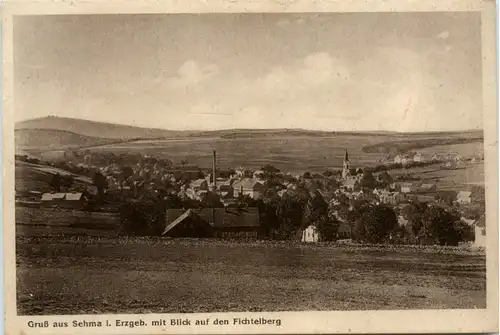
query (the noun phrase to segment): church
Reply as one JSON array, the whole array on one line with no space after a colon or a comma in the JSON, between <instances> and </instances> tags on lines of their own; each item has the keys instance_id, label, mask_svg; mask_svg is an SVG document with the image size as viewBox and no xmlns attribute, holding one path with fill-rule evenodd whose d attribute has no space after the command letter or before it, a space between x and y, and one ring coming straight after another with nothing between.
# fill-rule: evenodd
<instances>
[{"instance_id":1,"label":"church","mask_svg":"<svg viewBox=\"0 0 500 335\"><path fill-rule=\"evenodd\" d=\"M342 185L346 188L352 190L355 188L357 183L359 183L362 178L363 174L363 170L360 168L357 169L351 168L348 152L347 148L346 147L343 161L342 178Z\"/></svg>"}]
</instances>

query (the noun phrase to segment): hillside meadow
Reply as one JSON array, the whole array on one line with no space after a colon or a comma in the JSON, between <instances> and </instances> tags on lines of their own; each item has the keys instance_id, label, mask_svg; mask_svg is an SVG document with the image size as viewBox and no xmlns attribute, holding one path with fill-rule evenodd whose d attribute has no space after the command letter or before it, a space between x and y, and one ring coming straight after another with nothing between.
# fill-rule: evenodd
<instances>
[{"instance_id":1,"label":"hillside meadow","mask_svg":"<svg viewBox=\"0 0 500 335\"><path fill-rule=\"evenodd\" d=\"M212 150L216 150L218 167L223 168L234 168L241 166L252 169L257 169L266 164L271 164L284 171L297 172L322 172L326 170L341 168L345 150L349 151L349 159L352 166L359 167L371 166L380 164L380 160L387 157L387 153L365 152L364 147L388 139L390 135L367 135L337 134L330 136L275 136L248 138L192 137L185 139L145 140L127 143L104 145L90 148L91 151L102 152L112 152L118 154L122 152L146 152L151 155L156 155L169 158L178 163L182 160L187 159L189 163L201 166L211 166L212 160ZM482 143L471 143L450 145L453 150L466 157L478 154L482 148ZM433 147L426 148L426 153L431 153ZM440 146L439 151L443 151L445 146Z\"/></svg>"}]
</instances>

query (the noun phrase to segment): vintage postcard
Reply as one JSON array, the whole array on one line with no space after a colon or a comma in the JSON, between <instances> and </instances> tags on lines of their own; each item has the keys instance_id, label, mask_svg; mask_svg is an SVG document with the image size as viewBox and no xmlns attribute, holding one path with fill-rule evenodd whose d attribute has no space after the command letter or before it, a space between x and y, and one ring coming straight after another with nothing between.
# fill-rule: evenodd
<instances>
[{"instance_id":1,"label":"vintage postcard","mask_svg":"<svg viewBox=\"0 0 500 335\"><path fill-rule=\"evenodd\" d=\"M495 6L493 1L243 1L67 1L7 1L3 10L3 186L6 324L7 334L145 334L397 333L498 332L498 159L496 99Z\"/></svg>"}]
</instances>

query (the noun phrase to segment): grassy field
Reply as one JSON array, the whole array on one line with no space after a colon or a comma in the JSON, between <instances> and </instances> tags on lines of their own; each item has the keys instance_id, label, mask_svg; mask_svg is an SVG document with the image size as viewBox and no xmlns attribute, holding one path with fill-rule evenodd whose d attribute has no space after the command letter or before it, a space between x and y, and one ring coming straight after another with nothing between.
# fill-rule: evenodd
<instances>
[{"instance_id":1,"label":"grassy field","mask_svg":"<svg viewBox=\"0 0 500 335\"><path fill-rule=\"evenodd\" d=\"M17 237L18 314L144 313L243 311L328 310L471 308L485 308L486 290L484 253L455 249L384 248L329 245L304 245L296 243L232 242L217 240L192 240L95 238Z\"/></svg>"},{"instance_id":2,"label":"grassy field","mask_svg":"<svg viewBox=\"0 0 500 335\"><path fill-rule=\"evenodd\" d=\"M178 163L186 158L190 163L206 167L211 165L213 148L218 152L218 167L223 168L234 168L240 166L257 169L266 164L271 164L285 171L300 172L322 172L326 170L341 168L345 150L349 150L349 158L352 166L359 167L376 165L380 159L386 157L387 153L371 152L365 152L362 148L396 137L388 135L340 134L326 136L285 136L245 138L193 137L186 139L148 140L94 147L90 150L119 153L124 152L146 152L150 154L164 156ZM459 153L467 157L477 153L477 145L467 143L449 145L454 150L459 149ZM426 148L427 152L431 152L433 148ZM417 135L413 135L417 141Z\"/></svg>"},{"instance_id":3,"label":"grassy field","mask_svg":"<svg viewBox=\"0 0 500 335\"><path fill-rule=\"evenodd\" d=\"M92 180L87 177L75 174L65 170L46 165L38 164L33 164L17 160L15 163L15 186L17 190L30 189L28 190L50 191L50 182L55 174L59 174L62 176L72 176L75 184L88 185L92 185Z\"/></svg>"},{"instance_id":4,"label":"grassy field","mask_svg":"<svg viewBox=\"0 0 500 335\"><path fill-rule=\"evenodd\" d=\"M118 214L110 213L91 213L82 211L62 209L38 208L32 208L16 206L16 236L45 236L74 235L97 236L113 236L117 234L119 227L119 219Z\"/></svg>"},{"instance_id":5,"label":"grassy field","mask_svg":"<svg viewBox=\"0 0 500 335\"><path fill-rule=\"evenodd\" d=\"M472 164L468 164L465 168L447 169L442 168L441 164L422 167L415 167L406 169L394 170L389 171L394 178L403 175L409 175L414 178L423 182L437 184L438 190L464 190L469 188L474 185L484 185L485 180L484 173L484 163L482 162Z\"/></svg>"}]
</instances>

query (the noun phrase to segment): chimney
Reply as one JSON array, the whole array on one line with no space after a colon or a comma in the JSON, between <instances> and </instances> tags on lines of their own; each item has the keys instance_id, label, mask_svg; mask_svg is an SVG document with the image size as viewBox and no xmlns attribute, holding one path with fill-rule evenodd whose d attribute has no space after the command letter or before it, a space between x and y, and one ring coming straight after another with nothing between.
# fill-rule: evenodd
<instances>
[{"instance_id":1,"label":"chimney","mask_svg":"<svg viewBox=\"0 0 500 335\"><path fill-rule=\"evenodd\" d=\"M216 187L216 152L214 149L213 154L213 172L212 174L213 184L214 190Z\"/></svg>"}]
</instances>

